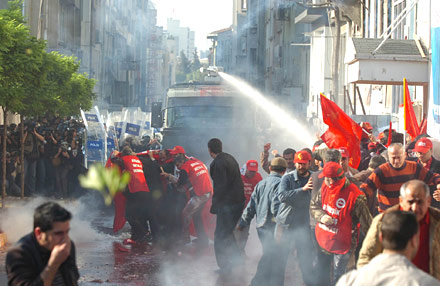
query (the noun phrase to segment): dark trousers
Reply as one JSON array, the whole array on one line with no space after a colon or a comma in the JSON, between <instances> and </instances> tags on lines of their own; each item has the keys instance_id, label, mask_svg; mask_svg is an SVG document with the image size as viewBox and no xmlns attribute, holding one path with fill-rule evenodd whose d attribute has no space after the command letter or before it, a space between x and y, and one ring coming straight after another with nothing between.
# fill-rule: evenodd
<instances>
[{"instance_id":1,"label":"dark trousers","mask_svg":"<svg viewBox=\"0 0 440 286\"><path fill-rule=\"evenodd\" d=\"M276 284L278 279L273 275L279 273L276 268L278 265L274 263L277 258L276 246L274 238L274 225L269 227L262 227L257 229L258 236L262 245L263 254L259 261L256 273L254 277L251 282L251 286L269 286L284 285L282 284Z\"/></svg>"},{"instance_id":2,"label":"dark trousers","mask_svg":"<svg viewBox=\"0 0 440 286\"><path fill-rule=\"evenodd\" d=\"M37 162L36 160L30 160L25 158L24 162L24 166L25 186L25 191L27 196L32 196L35 194L36 184Z\"/></svg>"},{"instance_id":3,"label":"dark trousers","mask_svg":"<svg viewBox=\"0 0 440 286\"><path fill-rule=\"evenodd\" d=\"M238 204L222 206L217 209L216 229L214 235L214 249L218 266L223 270L228 270L240 263L240 254L238 246L233 234L236 225L242 213L243 207L243 202Z\"/></svg>"},{"instance_id":4,"label":"dark trousers","mask_svg":"<svg viewBox=\"0 0 440 286\"><path fill-rule=\"evenodd\" d=\"M127 202L126 205L126 218L129 223L131 227L131 238L136 241L141 241L145 239L148 231L148 222L154 240L157 233L157 225L153 213L151 193L142 191L141 192L131 193L126 193Z\"/></svg>"}]
</instances>

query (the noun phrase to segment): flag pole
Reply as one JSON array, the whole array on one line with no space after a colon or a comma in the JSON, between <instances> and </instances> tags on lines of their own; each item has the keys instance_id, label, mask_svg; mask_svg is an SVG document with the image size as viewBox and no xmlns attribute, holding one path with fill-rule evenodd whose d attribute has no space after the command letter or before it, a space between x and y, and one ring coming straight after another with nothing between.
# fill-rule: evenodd
<instances>
[{"instance_id":1,"label":"flag pole","mask_svg":"<svg viewBox=\"0 0 440 286\"><path fill-rule=\"evenodd\" d=\"M362 131L366 133L367 135L371 135L370 134L367 130L362 127L361 126ZM386 146L379 141L375 141L384 147L386 149L388 149ZM373 142L371 139L369 140L372 142Z\"/></svg>"}]
</instances>

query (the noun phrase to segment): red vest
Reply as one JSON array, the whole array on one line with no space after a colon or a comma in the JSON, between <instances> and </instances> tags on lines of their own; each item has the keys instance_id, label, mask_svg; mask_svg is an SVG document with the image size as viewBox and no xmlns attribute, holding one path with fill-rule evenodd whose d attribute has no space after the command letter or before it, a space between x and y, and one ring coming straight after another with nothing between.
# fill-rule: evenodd
<instances>
[{"instance_id":1,"label":"red vest","mask_svg":"<svg viewBox=\"0 0 440 286\"><path fill-rule=\"evenodd\" d=\"M186 171L188 175L189 180L193 187L195 195L200 196L204 194L213 192L213 187L210 178L209 173L204 163L194 158L191 158L183 164L180 169Z\"/></svg>"},{"instance_id":2,"label":"red vest","mask_svg":"<svg viewBox=\"0 0 440 286\"><path fill-rule=\"evenodd\" d=\"M255 177L249 178L244 175L241 175L242 181L243 181L244 189L245 200L245 204L244 206L246 207L250 199L256 185L256 184L262 180L261 174L257 172L254 176Z\"/></svg>"},{"instance_id":3,"label":"red vest","mask_svg":"<svg viewBox=\"0 0 440 286\"><path fill-rule=\"evenodd\" d=\"M131 176L130 181L128 186L130 193L134 193L142 191L148 192L150 191L144 176L143 167L142 162L136 156L130 155L128 156L123 156L122 158L124 162L125 170L129 172Z\"/></svg>"},{"instance_id":4,"label":"red vest","mask_svg":"<svg viewBox=\"0 0 440 286\"><path fill-rule=\"evenodd\" d=\"M329 226L319 223L316 225L315 230L316 238L319 245L325 250L331 253L340 254L346 254L350 249L351 244L352 218L351 213L355 205L356 200L359 195L363 194L355 185L351 183L346 187L342 186L340 189L332 190L323 182L321 196L322 208L327 214L336 220L335 224Z\"/></svg>"}]
</instances>

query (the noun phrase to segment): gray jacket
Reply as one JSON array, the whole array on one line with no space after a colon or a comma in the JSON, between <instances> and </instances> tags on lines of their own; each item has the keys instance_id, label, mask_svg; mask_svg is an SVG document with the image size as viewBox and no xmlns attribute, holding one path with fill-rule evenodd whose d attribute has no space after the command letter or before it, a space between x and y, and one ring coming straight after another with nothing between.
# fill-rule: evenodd
<instances>
[{"instance_id":1,"label":"gray jacket","mask_svg":"<svg viewBox=\"0 0 440 286\"><path fill-rule=\"evenodd\" d=\"M295 227L299 226L303 227L304 226L309 227L310 222L309 209L311 197L311 191L303 191L303 188L307 183L312 172L311 171L309 176L305 177L298 176L298 171L296 170L283 176L274 203L276 205L279 201L280 206L276 218L276 223L285 226Z\"/></svg>"},{"instance_id":2,"label":"gray jacket","mask_svg":"<svg viewBox=\"0 0 440 286\"><path fill-rule=\"evenodd\" d=\"M278 210L276 205L272 203L275 197L281 181L281 175L275 172L271 172L269 176L258 183L255 187L254 191L251 196L250 200L243 213L240 222L240 226L246 226L250 225L252 218L256 216L256 228L267 227L275 227L274 218Z\"/></svg>"}]
</instances>

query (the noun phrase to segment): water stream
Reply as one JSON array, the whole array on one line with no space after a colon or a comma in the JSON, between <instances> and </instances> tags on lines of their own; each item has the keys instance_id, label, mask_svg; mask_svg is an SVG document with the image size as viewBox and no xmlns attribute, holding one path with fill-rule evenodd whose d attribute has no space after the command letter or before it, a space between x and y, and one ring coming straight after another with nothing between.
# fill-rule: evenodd
<instances>
[{"instance_id":1,"label":"water stream","mask_svg":"<svg viewBox=\"0 0 440 286\"><path fill-rule=\"evenodd\" d=\"M270 118L274 121L279 128L286 132L286 136L292 136L292 139L301 143L302 147L308 147L310 148L317 139L313 134L313 127L306 126L282 109L276 104L267 98L257 90L244 81L223 72L219 72L219 75L227 82L239 91L242 95L246 96L256 104Z\"/></svg>"}]
</instances>

